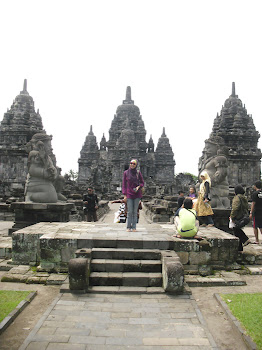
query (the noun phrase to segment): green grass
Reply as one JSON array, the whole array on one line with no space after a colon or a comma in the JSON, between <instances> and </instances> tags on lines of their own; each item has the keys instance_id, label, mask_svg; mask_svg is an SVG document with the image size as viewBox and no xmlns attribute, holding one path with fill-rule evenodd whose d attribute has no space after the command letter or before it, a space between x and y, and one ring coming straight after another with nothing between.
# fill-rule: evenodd
<instances>
[{"instance_id":1,"label":"green grass","mask_svg":"<svg viewBox=\"0 0 262 350\"><path fill-rule=\"evenodd\" d=\"M243 328L256 344L258 349L262 350L262 293L255 293L253 294L225 294L221 295L222 299L226 302L232 313L236 318L240 321Z\"/></svg>"},{"instance_id":2,"label":"green grass","mask_svg":"<svg viewBox=\"0 0 262 350\"><path fill-rule=\"evenodd\" d=\"M0 322L14 309L15 309L18 304L28 296L31 292L32 291L8 291L0 290Z\"/></svg>"}]
</instances>

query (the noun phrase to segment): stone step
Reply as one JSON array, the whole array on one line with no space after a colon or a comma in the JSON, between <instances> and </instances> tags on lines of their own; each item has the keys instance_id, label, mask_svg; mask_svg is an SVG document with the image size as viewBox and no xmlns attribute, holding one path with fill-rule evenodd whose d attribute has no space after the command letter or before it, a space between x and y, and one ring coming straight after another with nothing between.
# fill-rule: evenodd
<instances>
[{"instance_id":1,"label":"stone step","mask_svg":"<svg viewBox=\"0 0 262 350\"><path fill-rule=\"evenodd\" d=\"M162 287L162 273L154 273L132 272L93 272L90 274L89 281L91 286L122 286L145 287Z\"/></svg>"},{"instance_id":2,"label":"stone step","mask_svg":"<svg viewBox=\"0 0 262 350\"><path fill-rule=\"evenodd\" d=\"M159 250L155 249L143 249L123 248L92 248L92 259L117 259L134 260L160 260L161 258L161 253Z\"/></svg>"},{"instance_id":3,"label":"stone step","mask_svg":"<svg viewBox=\"0 0 262 350\"><path fill-rule=\"evenodd\" d=\"M142 287L122 286L90 286L88 290L88 293L93 293L100 294L98 293L104 294L102 293L111 294L116 294L114 293L121 294L144 294L142 293L151 294L160 294L165 293L165 290L161 287Z\"/></svg>"},{"instance_id":4,"label":"stone step","mask_svg":"<svg viewBox=\"0 0 262 350\"><path fill-rule=\"evenodd\" d=\"M91 259L91 271L94 272L153 272L162 272L162 262L159 260L133 260L113 259Z\"/></svg>"}]
</instances>

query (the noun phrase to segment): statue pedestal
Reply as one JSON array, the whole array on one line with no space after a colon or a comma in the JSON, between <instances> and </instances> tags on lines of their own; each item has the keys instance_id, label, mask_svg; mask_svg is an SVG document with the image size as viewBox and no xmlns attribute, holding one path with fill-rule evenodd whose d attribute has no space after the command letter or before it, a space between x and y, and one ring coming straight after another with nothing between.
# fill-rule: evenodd
<instances>
[{"instance_id":1,"label":"statue pedestal","mask_svg":"<svg viewBox=\"0 0 262 350\"><path fill-rule=\"evenodd\" d=\"M230 233L233 234L233 230L231 229L229 229L229 219L231 211L231 209L224 209L216 208L212 208L212 209L214 213L213 219L216 227L217 227L222 230Z\"/></svg>"},{"instance_id":2,"label":"statue pedestal","mask_svg":"<svg viewBox=\"0 0 262 350\"><path fill-rule=\"evenodd\" d=\"M11 204L11 209L13 209L15 214L15 223L11 229L9 229L9 235L18 230L37 223L40 222L68 222L70 213L74 207L74 203L42 203L20 202L15 202Z\"/></svg>"}]
</instances>

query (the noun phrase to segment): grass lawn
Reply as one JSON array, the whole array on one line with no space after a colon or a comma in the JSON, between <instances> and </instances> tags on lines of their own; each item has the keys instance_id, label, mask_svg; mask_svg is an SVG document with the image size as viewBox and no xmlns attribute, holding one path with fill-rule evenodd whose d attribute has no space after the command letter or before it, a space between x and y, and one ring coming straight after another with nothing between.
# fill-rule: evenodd
<instances>
[{"instance_id":1,"label":"grass lawn","mask_svg":"<svg viewBox=\"0 0 262 350\"><path fill-rule=\"evenodd\" d=\"M12 291L0 290L0 322L14 309L15 309L18 304L28 296L31 292L32 291Z\"/></svg>"},{"instance_id":2,"label":"grass lawn","mask_svg":"<svg viewBox=\"0 0 262 350\"><path fill-rule=\"evenodd\" d=\"M243 294L221 294L222 299L226 302L232 313L242 324L243 328L256 344L258 349L262 350L262 293L258 293L250 294L247 293Z\"/></svg>"}]
</instances>

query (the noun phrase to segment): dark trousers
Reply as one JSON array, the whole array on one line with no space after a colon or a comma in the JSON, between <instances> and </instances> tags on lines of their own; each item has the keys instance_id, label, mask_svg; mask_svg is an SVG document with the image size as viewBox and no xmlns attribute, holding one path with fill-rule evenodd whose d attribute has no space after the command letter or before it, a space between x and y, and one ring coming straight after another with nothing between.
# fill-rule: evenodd
<instances>
[{"instance_id":1,"label":"dark trousers","mask_svg":"<svg viewBox=\"0 0 262 350\"><path fill-rule=\"evenodd\" d=\"M210 225L208 224L214 225L214 222L211 215L207 215L209 216L199 216L199 219L202 225L202 223L208 225Z\"/></svg>"},{"instance_id":2,"label":"dark trousers","mask_svg":"<svg viewBox=\"0 0 262 350\"><path fill-rule=\"evenodd\" d=\"M244 243L249 239L241 228L234 227L233 230L235 236L239 238L239 242L238 251L243 251L243 243Z\"/></svg>"},{"instance_id":3,"label":"dark trousers","mask_svg":"<svg viewBox=\"0 0 262 350\"><path fill-rule=\"evenodd\" d=\"M89 222L94 221L94 222L98 221L96 210L93 211L89 210L87 212L87 221Z\"/></svg>"}]
</instances>

